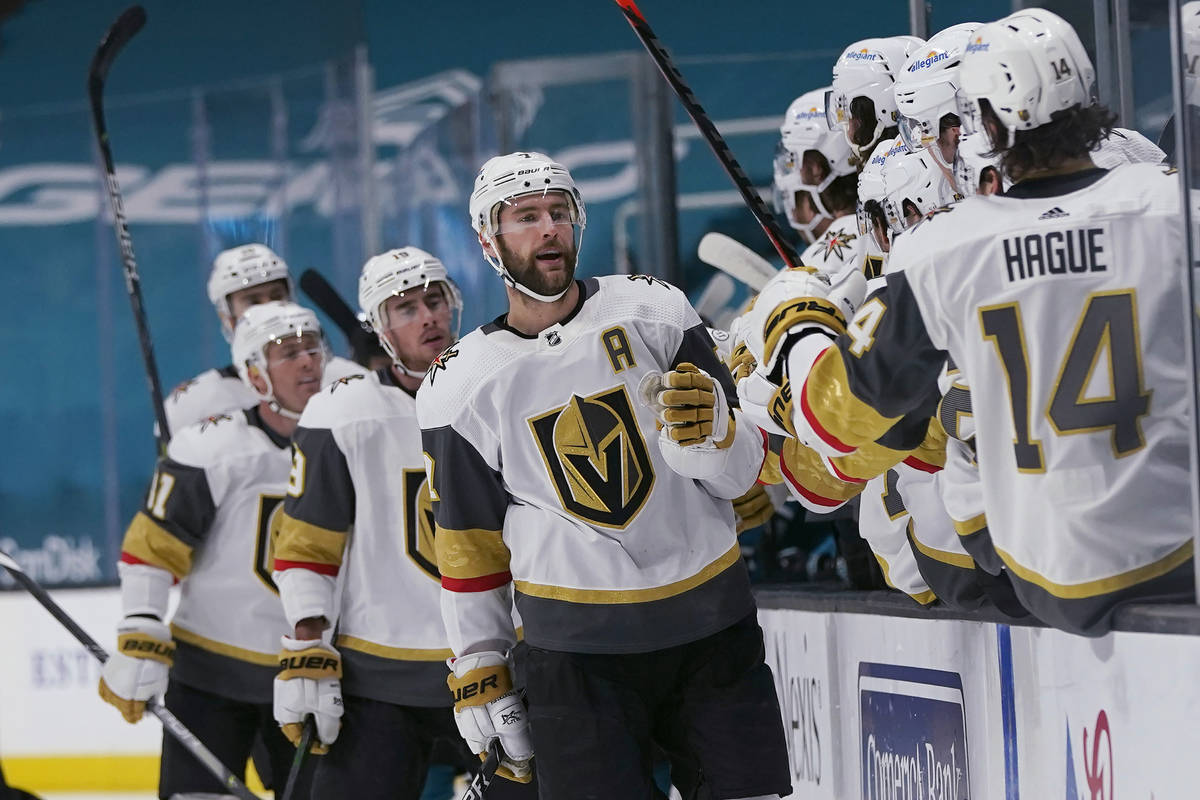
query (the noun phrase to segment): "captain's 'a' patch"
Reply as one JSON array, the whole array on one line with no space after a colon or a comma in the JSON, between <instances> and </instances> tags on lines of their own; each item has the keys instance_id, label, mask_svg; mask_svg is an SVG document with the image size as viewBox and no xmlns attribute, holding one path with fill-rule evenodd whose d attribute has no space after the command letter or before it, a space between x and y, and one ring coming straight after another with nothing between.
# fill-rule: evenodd
<instances>
[{"instance_id":1,"label":"captain's 'a' patch","mask_svg":"<svg viewBox=\"0 0 1200 800\"><path fill-rule=\"evenodd\" d=\"M623 384L586 397L573 395L567 404L528 420L550 477L564 510L584 521L611 528L624 528L636 517L652 490L655 478L645 439L639 429L627 389Z\"/></svg>"}]
</instances>

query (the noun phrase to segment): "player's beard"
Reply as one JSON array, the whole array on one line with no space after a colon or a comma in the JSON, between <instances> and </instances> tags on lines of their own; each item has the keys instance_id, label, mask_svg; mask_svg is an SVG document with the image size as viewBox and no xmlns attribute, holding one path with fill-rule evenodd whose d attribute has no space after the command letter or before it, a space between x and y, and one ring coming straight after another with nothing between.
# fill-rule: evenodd
<instances>
[{"instance_id":1,"label":"player's beard","mask_svg":"<svg viewBox=\"0 0 1200 800\"><path fill-rule=\"evenodd\" d=\"M576 248L573 236L569 244L559 244L564 264L562 269L546 274L542 272L537 261L536 251L525 257L519 256L506 246L502 237L497 237L497 249L505 268L515 281L537 294L548 296L556 295L566 290L573 279L577 260Z\"/></svg>"}]
</instances>

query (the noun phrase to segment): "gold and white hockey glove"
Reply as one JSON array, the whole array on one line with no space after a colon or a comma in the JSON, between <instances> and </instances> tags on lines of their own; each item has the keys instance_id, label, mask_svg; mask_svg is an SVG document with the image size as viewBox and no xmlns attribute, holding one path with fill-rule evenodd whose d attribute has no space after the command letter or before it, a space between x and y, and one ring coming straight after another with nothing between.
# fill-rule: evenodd
<instances>
[{"instance_id":1,"label":"gold and white hockey glove","mask_svg":"<svg viewBox=\"0 0 1200 800\"><path fill-rule=\"evenodd\" d=\"M783 269L767 283L739 324L740 331L759 372L770 379L777 375L777 367L789 348L794 336L810 330L833 338L846 331L846 323L861 303L866 291L866 281L860 270L847 270L837 276L832 285L829 278L806 267Z\"/></svg>"},{"instance_id":2,"label":"gold and white hockey glove","mask_svg":"<svg viewBox=\"0 0 1200 800\"><path fill-rule=\"evenodd\" d=\"M175 649L169 629L162 621L148 617L128 617L118 625L117 647L104 665L98 687L101 698L118 709L126 721L132 724L138 722L143 715L147 701L166 692Z\"/></svg>"},{"instance_id":3,"label":"gold and white hockey glove","mask_svg":"<svg viewBox=\"0 0 1200 800\"><path fill-rule=\"evenodd\" d=\"M756 483L747 493L732 501L736 519L736 531L739 535L743 531L765 524L775 513L775 505L763 484Z\"/></svg>"},{"instance_id":4,"label":"gold and white hockey glove","mask_svg":"<svg viewBox=\"0 0 1200 800\"><path fill-rule=\"evenodd\" d=\"M728 447L733 437L733 424L722 387L706 372L687 362L662 375L662 388L657 395L657 406L662 408L660 418L669 439L682 447L705 444L710 444L720 449Z\"/></svg>"},{"instance_id":5,"label":"gold and white hockey glove","mask_svg":"<svg viewBox=\"0 0 1200 800\"><path fill-rule=\"evenodd\" d=\"M507 655L496 651L485 651L448 659L448 665L453 670L446 681L454 697L454 717L460 733L470 748L484 759L490 742L498 738L504 754L496 774L510 780L528 784L532 778L533 746L528 727L528 714L519 692L513 687L511 666Z\"/></svg>"},{"instance_id":6,"label":"gold and white hockey glove","mask_svg":"<svg viewBox=\"0 0 1200 800\"><path fill-rule=\"evenodd\" d=\"M305 718L311 714L316 722L316 733L309 751L314 754L325 754L338 737L343 709L340 681L342 674L340 655L334 647L320 639L296 640L284 635L281 639L282 650L279 655L280 670L274 681L274 716L284 734L294 746L298 746Z\"/></svg>"}]
</instances>

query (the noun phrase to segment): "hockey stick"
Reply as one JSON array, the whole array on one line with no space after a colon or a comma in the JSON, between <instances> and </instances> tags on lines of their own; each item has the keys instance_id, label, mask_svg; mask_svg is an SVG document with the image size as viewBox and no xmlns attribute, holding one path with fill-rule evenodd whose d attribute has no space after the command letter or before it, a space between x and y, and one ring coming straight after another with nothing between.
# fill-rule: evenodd
<instances>
[{"instance_id":1,"label":"hockey stick","mask_svg":"<svg viewBox=\"0 0 1200 800\"><path fill-rule=\"evenodd\" d=\"M787 266L794 267L801 264L798 254L786 239L782 230L763 202L723 138L699 103L670 56L653 32L648 23L633 0L614 0L617 4L689 115L708 143L725 171L731 179L748 207Z\"/></svg>"},{"instance_id":2,"label":"hockey stick","mask_svg":"<svg viewBox=\"0 0 1200 800\"><path fill-rule=\"evenodd\" d=\"M147 710L159 718L167 732L173 736L207 769L231 792L244 800L259 800L238 778L230 772L210 750L168 710L152 698L146 705ZM103 664L108 660L108 653L75 622L49 595L46 590L24 572L20 565L5 552L0 549L0 565L19 583L96 658Z\"/></svg>"},{"instance_id":3,"label":"hockey stick","mask_svg":"<svg viewBox=\"0 0 1200 800\"><path fill-rule=\"evenodd\" d=\"M352 309L321 273L311 268L305 270L300 277L300 287L308 296L334 323L344 333L353 348L357 339L365 335L374 338L375 334L368 324L360 321Z\"/></svg>"},{"instance_id":4,"label":"hockey stick","mask_svg":"<svg viewBox=\"0 0 1200 800\"><path fill-rule=\"evenodd\" d=\"M703 261L744 283L756 291L761 291L766 282L778 272L767 260L743 244L728 236L717 232L708 232L701 238L698 248L698 257Z\"/></svg>"},{"instance_id":5,"label":"hockey stick","mask_svg":"<svg viewBox=\"0 0 1200 800\"><path fill-rule=\"evenodd\" d=\"M95 52L88 72L88 88L95 135L104 164L108 192L113 214L113 225L122 258L125 282L137 330L153 407L158 426L157 435L160 453L164 453L170 434L158 372L140 286L140 279L123 207L122 195L116 175L103 108L103 94L105 81L113 62L122 49L144 26L146 19L145 11L139 4L125 10L111 26Z\"/></svg>"},{"instance_id":6,"label":"hockey stick","mask_svg":"<svg viewBox=\"0 0 1200 800\"><path fill-rule=\"evenodd\" d=\"M296 753L293 759L281 798L281 800L291 800L303 764L311 746L316 730L316 723L314 715L310 714L305 718Z\"/></svg>"},{"instance_id":7,"label":"hockey stick","mask_svg":"<svg viewBox=\"0 0 1200 800\"><path fill-rule=\"evenodd\" d=\"M486 796L486 791L493 781L502 757L502 749L498 740L493 740L488 749L488 754L479 771L472 780L460 800L483 800Z\"/></svg>"}]
</instances>

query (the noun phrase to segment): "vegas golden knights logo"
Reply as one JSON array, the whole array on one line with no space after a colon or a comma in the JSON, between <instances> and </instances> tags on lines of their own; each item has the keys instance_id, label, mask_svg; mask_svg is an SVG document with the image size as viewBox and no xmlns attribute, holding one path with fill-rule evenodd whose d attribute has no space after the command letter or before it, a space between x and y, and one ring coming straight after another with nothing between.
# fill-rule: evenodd
<instances>
[{"instance_id":1,"label":"vegas golden knights logo","mask_svg":"<svg viewBox=\"0 0 1200 800\"><path fill-rule=\"evenodd\" d=\"M639 512L653 488L654 474L645 440L638 426L628 392L623 384L586 397L573 395L568 404L528 420L563 508L569 513L588 522L611 528L625 528Z\"/></svg>"},{"instance_id":2,"label":"vegas golden knights logo","mask_svg":"<svg viewBox=\"0 0 1200 800\"><path fill-rule=\"evenodd\" d=\"M424 469L408 469L403 471L403 485L405 500L405 523L406 551L411 560L435 580L440 582L441 576L437 566L435 546L435 526L429 486Z\"/></svg>"}]
</instances>

